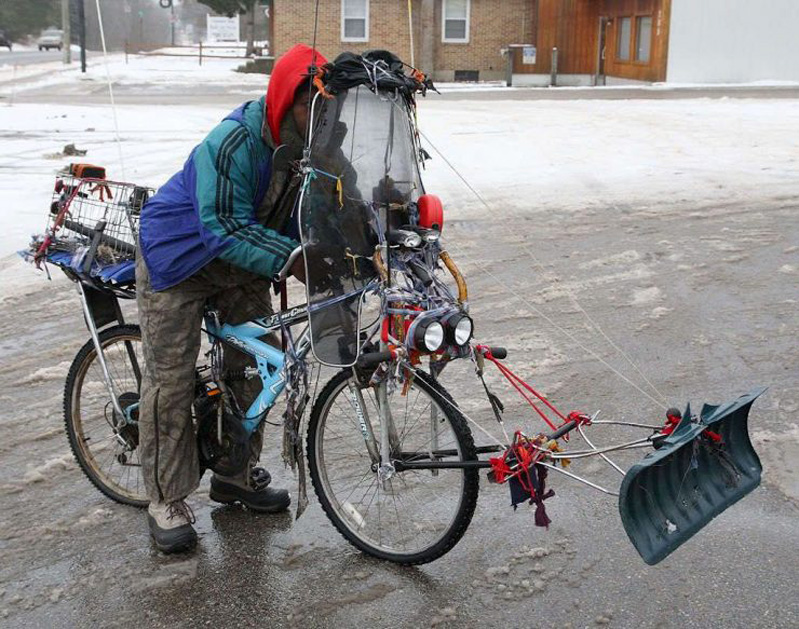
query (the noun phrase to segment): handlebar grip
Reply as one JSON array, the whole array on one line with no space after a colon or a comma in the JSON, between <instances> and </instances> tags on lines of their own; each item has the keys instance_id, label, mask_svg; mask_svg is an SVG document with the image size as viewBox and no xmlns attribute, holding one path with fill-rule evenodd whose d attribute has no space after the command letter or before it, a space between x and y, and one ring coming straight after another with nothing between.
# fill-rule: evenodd
<instances>
[{"instance_id":1,"label":"handlebar grip","mask_svg":"<svg viewBox=\"0 0 799 629\"><path fill-rule=\"evenodd\" d=\"M425 287L429 287L433 283L433 279L421 263L411 261L408 264Z\"/></svg>"},{"instance_id":2,"label":"handlebar grip","mask_svg":"<svg viewBox=\"0 0 799 629\"><path fill-rule=\"evenodd\" d=\"M282 268L272 277L272 281L278 283L286 280L295 261L303 252L302 246L300 245L293 250L288 257Z\"/></svg>"},{"instance_id":3,"label":"handlebar grip","mask_svg":"<svg viewBox=\"0 0 799 629\"><path fill-rule=\"evenodd\" d=\"M551 434L547 435L547 439L552 440L556 440L575 429L578 425L576 421L573 420L566 423L561 426Z\"/></svg>"},{"instance_id":4,"label":"handlebar grip","mask_svg":"<svg viewBox=\"0 0 799 629\"><path fill-rule=\"evenodd\" d=\"M378 364L392 360L394 354L390 351L386 351L382 352L374 352L362 355L358 358L357 365L362 368L366 368L378 365Z\"/></svg>"},{"instance_id":5,"label":"handlebar grip","mask_svg":"<svg viewBox=\"0 0 799 629\"><path fill-rule=\"evenodd\" d=\"M494 358L498 360L502 360L507 358L508 353L506 348L500 347L490 347L489 350Z\"/></svg>"}]
</instances>

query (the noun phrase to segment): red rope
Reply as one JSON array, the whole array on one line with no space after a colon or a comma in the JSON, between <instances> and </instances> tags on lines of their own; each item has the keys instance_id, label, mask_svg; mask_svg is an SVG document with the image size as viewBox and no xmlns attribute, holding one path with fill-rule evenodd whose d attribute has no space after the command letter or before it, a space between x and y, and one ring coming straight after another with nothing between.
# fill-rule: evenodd
<instances>
[{"instance_id":1,"label":"red rope","mask_svg":"<svg viewBox=\"0 0 799 629\"><path fill-rule=\"evenodd\" d=\"M503 365L493 356L488 348L480 345L477 349L484 352L484 356L496 366L502 374L514 387L519 393L530 405L552 430L556 430L556 426L521 389L519 385L523 387L533 395L565 423L569 420L553 405L544 397L520 377L508 368Z\"/></svg>"}]
</instances>

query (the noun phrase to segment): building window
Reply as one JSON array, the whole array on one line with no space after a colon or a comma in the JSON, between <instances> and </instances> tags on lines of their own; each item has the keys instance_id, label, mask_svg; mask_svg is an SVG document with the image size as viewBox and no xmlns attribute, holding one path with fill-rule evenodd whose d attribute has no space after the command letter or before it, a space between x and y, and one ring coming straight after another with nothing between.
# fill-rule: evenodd
<instances>
[{"instance_id":1,"label":"building window","mask_svg":"<svg viewBox=\"0 0 799 629\"><path fill-rule=\"evenodd\" d=\"M342 0L341 40L348 42L367 42L369 39L369 0Z\"/></svg>"},{"instance_id":2,"label":"building window","mask_svg":"<svg viewBox=\"0 0 799 629\"><path fill-rule=\"evenodd\" d=\"M635 60L639 62L649 63L650 59L652 31L652 16L636 17L636 37Z\"/></svg>"},{"instance_id":3,"label":"building window","mask_svg":"<svg viewBox=\"0 0 799 629\"><path fill-rule=\"evenodd\" d=\"M618 61L630 61L631 32L632 18L628 17L623 17L618 19L618 35L616 57Z\"/></svg>"},{"instance_id":4,"label":"building window","mask_svg":"<svg viewBox=\"0 0 799 629\"><path fill-rule=\"evenodd\" d=\"M470 15L470 0L442 0L442 10L443 14L442 19L442 41L446 43L469 43Z\"/></svg>"}]
</instances>

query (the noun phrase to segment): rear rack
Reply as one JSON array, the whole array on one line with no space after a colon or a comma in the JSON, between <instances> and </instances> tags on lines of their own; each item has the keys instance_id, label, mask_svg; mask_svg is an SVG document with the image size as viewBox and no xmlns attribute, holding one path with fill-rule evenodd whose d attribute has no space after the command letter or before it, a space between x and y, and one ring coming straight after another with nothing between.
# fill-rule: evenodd
<instances>
[{"instance_id":1,"label":"rear rack","mask_svg":"<svg viewBox=\"0 0 799 629\"><path fill-rule=\"evenodd\" d=\"M109 181L102 178L82 177L63 175L56 179L45 234L33 242L31 250L37 266L46 261L60 267L71 279L104 292L110 292L124 298L135 298L135 261L140 213L143 206L152 194L152 189L128 183Z\"/></svg>"}]
</instances>

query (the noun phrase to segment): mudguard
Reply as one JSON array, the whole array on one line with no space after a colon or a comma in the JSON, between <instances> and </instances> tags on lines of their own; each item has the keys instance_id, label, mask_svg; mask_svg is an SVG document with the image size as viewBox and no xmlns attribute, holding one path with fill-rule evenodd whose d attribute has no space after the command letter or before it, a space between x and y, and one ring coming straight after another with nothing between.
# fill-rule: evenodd
<instances>
[{"instance_id":1,"label":"mudguard","mask_svg":"<svg viewBox=\"0 0 799 629\"><path fill-rule=\"evenodd\" d=\"M689 539L718 515L757 487L761 479L762 466L749 438L747 425L750 406L766 389L759 388L726 405L718 406L704 405L698 418L692 416L689 405L675 431L664 439L660 447L631 468L624 477L620 490L619 507L623 525L632 543L648 565L657 564ZM706 434L709 429L721 437L719 445Z\"/></svg>"}]
</instances>

